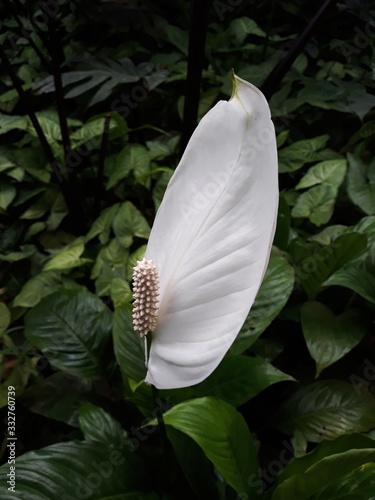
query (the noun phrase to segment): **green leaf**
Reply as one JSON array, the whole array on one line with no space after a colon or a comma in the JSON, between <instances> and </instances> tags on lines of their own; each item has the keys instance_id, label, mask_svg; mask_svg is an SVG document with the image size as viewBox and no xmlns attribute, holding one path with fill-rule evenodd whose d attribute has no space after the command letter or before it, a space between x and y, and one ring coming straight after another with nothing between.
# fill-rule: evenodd
<instances>
[{"instance_id":1,"label":"green leaf","mask_svg":"<svg viewBox=\"0 0 375 500\"><path fill-rule=\"evenodd\" d=\"M235 408L227 403L213 398L207 397L188 401L175 406L164 414L164 422L187 435L191 438L200 446L207 457L221 474L227 483L239 494L255 495L254 487L248 484L249 475L257 473L258 467L256 447L245 421ZM215 425L213 425L213 414L215 418ZM157 424L153 420L152 425Z\"/></svg>"},{"instance_id":2,"label":"green leaf","mask_svg":"<svg viewBox=\"0 0 375 500\"><path fill-rule=\"evenodd\" d=\"M291 212L292 217L300 217L309 218L310 221L317 226L328 223L333 213L337 191L329 185L322 184L324 185L315 186L299 196L296 203Z\"/></svg>"},{"instance_id":3,"label":"green leaf","mask_svg":"<svg viewBox=\"0 0 375 500\"><path fill-rule=\"evenodd\" d=\"M219 366L206 380L194 387L196 398L205 394L215 396L235 406L239 406L254 397L268 387L276 383L284 381L296 381L293 377L279 370L263 359L245 356L231 356L223 359Z\"/></svg>"},{"instance_id":4,"label":"green leaf","mask_svg":"<svg viewBox=\"0 0 375 500\"><path fill-rule=\"evenodd\" d=\"M9 325L11 321L11 317L10 312L5 303L1 302L0 303L0 336L5 332Z\"/></svg>"},{"instance_id":5,"label":"green leaf","mask_svg":"<svg viewBox=\"0 0 375 500\"><path fill-rule=\"evenodd\" d=\"M290 210L288 205L284 196L280 193L278 210L278 214L276 230L274 240L272 244L283 250L286 250L289 242L290 228Z\"/></svg>"},{"instance_id":6,"label":"green leaf","mask_svg":"<svg viewBox=\"0 0 375 500\"><path fill-rule=\"evenodd\" d=\"M335 159L321 162L310 168L307 173L300 181L294 189L304 189L319 184L326 184L334 188L338 188L344 180L346 171L346 159Z\"/></svg>"},{"instance_id":7,"label":"green leaf","mask_svg":"<svg viewBox=\"0 0 375 500\"><path fill-rule=\"evenodd\" d=\"M16 188L13 185L9 184L1 184L0 187L0 209L6 210L8 206L9 206L16 196L17 192Z\"/></svg>"},{"instance_id":8,"label":"green leaf","mask_svg":"<svg viewBox=\"0 0 375 500\"><path fill-rule=\"evenodd\" d=\"M149 174L150 166L150 158L149 153L143 146L136 144L128 144L115 158L112 166L111 166L109 179L107 185L107 189L110 189L123 179L132 171L133 171L136 180L142 179Z\"/></svg>"},{"instance_id":9,"label":"green leaf","mask_svg":"<svg viewBox=\"0 0 375 500\"><path fill-rule=\"evenodd\" d=\"M269 326L283 308L287 301L293 289L294 283L294 271L285 258L276 255L271 257L268 268L254 303L242 329L236 339L230 350L230 354L240 354L250 347L267 327Z\"/></svg>"},{"instance_id":10,"label":"green leaf","mask_svg":"<svg viewBox=\"0 0 375 500\"><path fill-rule=\"evenodd\" d=\"M258 36L263 37L266 35L264 31L258 27L255 21L247 17L240 17L242 18L237 18L233 20L230 24L229 29L231 36L234 40L237 45L241 45L249 34Z\"/></svg>"},{"instance_id":11,"label":"green leaf","mask_svg":"<svg viewBox=\"0 0 375 500\"><path fill-rule=\"evenodd\" d=\"M272 496L272 500L301 500L315 498L311 495L327 486L335 482L336 479L345 475L375 459L375 447L362 450L349 450L343 453L333 455L323 458L317 463L311 466L305 473L293 476L282 483L275 490ZM322 497L329 500L333 497ZM338 497L341 499L346 497ZM362 499L366 497L359 497Z\"/></svg>"},{"instance_id":12,"label":"green leaf","mask_svg":"<svg viewBox=\"0 0 375 500\"><path fill-rule=\"evenodd\" d=\"M323 284L323 286L330 286L335 285L345 287L350 289L375 305L375 276L357 266L350 266L341 269L336 272L327 280Z\"/></svg>"},{"instance_id":13,"label":"green leaf","mask_svg":"<svg viewBox=\"0 0 375 500\"><path fill-rule=\"evenodd\" d=\"M12 130L18 129L22 130L26 130L28 126L29 122L27 116L15 116L5 115L0 112L0 134L4 134Z\"/></svg>"},{"instance_id":14,"label":"green leaf","mask_svg":"<svg viewBox=\"0 0 375 500\"><path fill-rule=\"evenodd\" d=\"M358 394L349 383L337 380L323 380L302 388L283 403L276 415L277 427L284 432L292 434L296 429L303 433L307 441L318 442L324 439L333 439L343 434L357 432L365 432L375 426L375 399L368 391Z\"/></svg>"},{"instance_id":15,"label":"green leaf","mask_svg":"<svg viewBox=\"0 0 375 500\"><path fill-rule=\"evenodd\" d=\"M147 222L139 210L130 202L124 202L121 206L114 218L112 224L113 230L117 238L123 247L126 248L130 247L133 241L133 237L137 237L147 239L150 232L150 228Z\"/></svg>"},{"instance_id":16,"label":"green leaf","mask_svg":"<svg viewBox=\"0 0 375 500\"><path fill-rule=\"evenodd\" d=\"M184 55L188 55L188 32L170 24L168 24L165 29L169 40L172 44L180 50Z\"/></svg>"},{"instance_id":17,"label":"green leaf","mask_svg":"<svg viewBox=\"0 0 375 500\"><path fill-rule=\"evenodd\" d=\"M41 272L26 282L21 291L14 299L14 306L27 307L32 307L38 304L41 299L55 292L59 288L61 281L60 273L52 271L47 271L45 272Z\"/></svg>"},{"instance_id":18,"label":"green leaf","mask_svg":"<svg viewBox=\"0 0 375 500\"><path fill-rule=\"evenodd\" d=\"M124 377L129 377L137 382L143 380L146 375L144 344L138 333L134 331L132 320L132 309L130 304L125 304L115 309L113 321L113 337L115 356Z\"/></svg>"},{"instance_id":19,"label":"green leaf","mask_svg":"<svg viewBox=\"0 0 375 500\"><path fill-rule=\"evenodd\" d=\"M369 500L373 500L374 499L373 495L375 491L375 463L366 463L343 476L338 480L321 489L311 497L311 500L362 500L365 498Z\"/></svg>"},{"instance_id":20,"label":"green leaf","mask_svg":"<svg viewBox=\"0 0 375 500\"><path fill-rule=\"evenodd\" d=\"M39 382L29 386L23 393L19 399L22 404L32 412L48 418L64 422L69 425L75 427L79 427L78 418L78 412L79 404L91 388L90 382L61 372L57 372L47 378L43 379Z\"/></svg>"},{"instance_id":21,"label":"green leaf","mask_svg":"<svg viewBox=\"0 0 375 500\"><path fill-rule=\"evenodd\" d=\"M281 484L285 480L299 474L302 474L324 458L329 456L343 453L349 450L354 450L374 448L375 444L374 440L362 434L354 433L352 434L343 435L333 440L325 440L318 444L314 450L304 456L289 462L286 466L280 473L277 479L277 485Z\"/></svg>"},{"instance_id":22,"label":"green leaf","mask_svg":"<svg viewBox=\"0 0 375 500\"><path fill-rule=\"evenodd\" d=\"M0 254L0 261L11 262L15 262L26 259L35 254L36 250L37 250L35 246L28 244L24 244L26 245L21 245L19 251L15 251L3 254Z\"/></svg>"},{"instance_id":23,"label":"green leaf","mask_svg":"<svg viewBox=\"0 0 375 500\"><path fill-rule=\"evenodd\" d=\"M102 359L111 335L112 312L96 296L84 290L80 291L74 290L62 290L45 298L25 316L25 336L34 346L41 350L52 365L61 370L74 375L85 377L103 377L105 370Z\"/></svg>"},{"instance_id":24,"label":"green leaf","mask_svg":"<svg viewBox=\"0 0 375 500\"><path fill-rule=\"evenodd\" d=\"M54 445L24 454L16 459L16 492L17 500L50 500L55 497L64 500L71 500L79 498L90 498L90 500L104 500L126 498L140 499L148 497L143 497L141 492L147 489L148 478L145 468L141 461L135 454L120 447L114 448L98 443L75 442L71 441ZM7 489L9 485L6 482L9 471L9 465L5 464L0 469L0 497L5 500L11 500L15 499L15 494ZM128 497L124 494L140 492L139 496Z\"/></svg>"},{"instance_id":25,"label":"green leaf","mask_svg":"<svg viewBox=\"0 0 375 500\"><path fill-rule=\"evenodd\" d=\"M115 308L128 303L132 301L132 292L129 285L127 281L119 277L116 277L112 280L110 292L111 294L111 298L114 304Z\"/></svg>"},{"instance_id":26,"label":"green leaf","mask_svg":"<svg viewBox=\"0 0 375 500\"><path fill-rule=\"evenodd\" d=\"M86 243L95 237L95 236L99 236L99 240L102 244L106 244L109 239L113 220L120 207L119 202L103 210L98 218L95 220L85 238Z\"/></svg>"},{"instance_id":27,"label":"green leaf","mask_svg":"<svg viewBox=\"0 0 375 500\"><path fill-rule=\"evenodd\" d=\"M328 141L329 137L327 134L310 139L298 141L280 150L278 155L279 159L279 171L282 173L295 171L299 169L305 164L319 159L316 153L325 146Z\"/></svg>"},{"instance_id":28,"label":"green leaf","mask_svg":"<svg viewBox=\"0 0 375 500\"><path fill-rule=\"evenodd\" d=\"M349 262L360 255L366 250L367 244L367 235L353 232L351 233L343 234L334 240L331 244L322 246L312 245L308 245L300 240L293 240L291 247L291 252L295 263L297 267L297 275L302 285L309 297L309 299L313 299L320 289L322 285L330 276Z\"/></svg>"},{"instance_id":29,"label":"green leaf","mask_svg":"<svg viewBox=\"0 0 375 500\"><path fill-rule=\"evenodd\" d=\"M85 259L80 259L81 254L84 252L85 246L83 238L79 238L66 247L61 250L48 261L43 268L43 271L62 270L69 270L73 268L81 265L88 261Z\"/></svg>"},{"instance_id":30,"label":"green leaf","mask_svg":"<svg viewBox=\"0 0 375 500\"><path fill-rule=\"evenodd\" d=\"M85 441L93 442L97 442L105 444L111 444L115 446L127 446L131 447L130 443L126 439L126 433L117 420L116 420L108 413L101 408L87 401L81 403L79 410L79 424L85 438Z\"/></svg>"},{"instance_id":31,"label":"green leaf","mask_svg":"<svg viewBox=\"0 0 375 500\"><path fill-rule=\"evenodd\" d=\"M198 500L205 500L218 498L218 492L212 465L205 456L199 446L189 437L171 426L167 426L167 435L170 442L172 443L175 455L186 477Z\"/></svg>"},{"instance_id":32,"label":"green leaf","mask_svg":"<svg viewBox=\"0 0 375 500\"><path fill-rule=\"evenodd\" d=\"M349 167L348 176L348 186L347 188L348 194L353 203L363 210L367 215L375 214L375 161L367 164L354 155L348 154Z\"/></svg>"},{"instance_id":33,"label":"green leaf","mask_svg":"<svg viewBox=\"0 0 375 500\"><path fill-rule=\"evenodd\" d=\"M331 365L353 349L363 338L366 333L368 322L367 318L362 311L350 309L337 316L330 311L326 306L318 302L306 302L301 309L301 320L303 332L308 349L316 364L316 377L318 377L322 370Z\"/></svg>"}]
</instances>

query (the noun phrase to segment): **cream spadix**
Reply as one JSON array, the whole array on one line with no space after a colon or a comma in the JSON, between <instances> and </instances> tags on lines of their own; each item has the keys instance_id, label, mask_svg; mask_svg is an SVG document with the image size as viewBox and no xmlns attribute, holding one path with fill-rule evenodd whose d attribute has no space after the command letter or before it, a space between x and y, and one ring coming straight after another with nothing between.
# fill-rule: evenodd
<instances>
[{"instance_id":1,"label":"cream spadix","mask_svg":"<svg viewBox=\"0 0 375 500\"><path fill-rule=\"evenodd\" d=\"M256 87L235 76L233 93L230 101L220 101L199 123L168 186L153 225L145 257L156 266L159 278L158 315L152 338L146 381L161 389L186 387L201 382L216 368L235 339L253 303L266 270L275 229L278 201L277 157L275 134L266 99Z\"/></svg>"}]
</instances>

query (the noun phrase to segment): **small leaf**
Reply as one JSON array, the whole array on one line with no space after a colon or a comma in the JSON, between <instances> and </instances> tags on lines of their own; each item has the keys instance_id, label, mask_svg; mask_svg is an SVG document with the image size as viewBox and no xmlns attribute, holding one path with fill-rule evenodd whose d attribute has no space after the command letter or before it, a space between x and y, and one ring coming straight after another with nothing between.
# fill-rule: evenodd
<instances>
[{"instance_id":1,"label":"small leaf","mask_svg":"<svg viewBox=\"0 0 375 500\"><path fill-rule=\"evenodd\" d=\"M188 401L175 406L164 414L164 423L169 425L189 436L200 446L207 457L221 474L225 480L238 494L245 493L251 495L255 494L254 486L248 483L249 476L253 473L257 474L258 466L256 447L245 421L241 415L229 404L214 398L205 397ZM212 418L215 414L215 425L212 425ZM155 425L155 420L149 423Z\"/></svg>"},{"instance_id":2,"label":"small leaf","mask_svg":"<svg viewBox=\"0 0 375 500\"><path fill-rule=\"evenodd\" d=\"M14 306L27 307L32 307L38 304L41 299L55 292L59 288L61 281L60 273L52 271L47 271L45 272L41 272L26 282L21 291L14 299Z\"/></svg>"},{"instance_id":3,"label":"small leaf","mask_svg":"<svg viewBox=\"0 0 375 500\"><path fill-rule=\"evenodd\" d=\"M348 194L353 203L363 210L367 215L375 214L375 163L366 164L360 159L353 155L349 154L348 157L349 164L348 181Z\"/></svg>"},{"instance_id":4,"label":"small leaf","mask_svg":"<svg viewBox=\"0 0 375 500\"><path fill-rule=\"evenodd\" d=\"M9 325L11 321L11 317L10 312L5 303L1 302L0 303L0 336L5 332Z\"/></svg>"},{"instance_id":5,"label":"small leaf","mask_svg":"<svg viewBox=\"0 0 375 500\"><path fill-rule=\"evenodd\" d=\"M6 210L8 206L9 206L16 196L17 192L16 188L13 185L9 184L2 184L0 187L0 209Z\"/></svg>"},{"instance_id":6,"label":"small leaf","mask_svg":"<svg viewBox=\"0 0 375 500\"><path fill-rule=\"evenodd\" d=\"M279 151L279 171L282 173L295 171L299 169L305 164L318 159L316 153L318 151L324 147L328 141L329 137L327 134L310 139L297 141Z\"/></svg>"},{"instance_id":7,"label":"small leaf","mask_svg":"<svg viewBox=\"0 0 375 500\"><path fill-rule=\"evenodd\" d=\"M307 441L318 442L327 439L333 439L343 434L357 432L365 432L375 426L375 399L367 390L357 394L352 385L346 382L335 380L323 380L302 388L293 395L282 404L275 418L278 423L277 428L291 435L296 429L303 433Z\"/></svg>"},{"instance_id":8,"label":"small leaf","mask_svg":"<svg viewBox=\"0 0 375 500\"><path fill-rule=\"evenodd\" d=\"M114 218L112 224L113 230L118 240L123 247L126 248L130 247L133 241L134 236L141 238L147 239L150 232L150 228L147 222L139 210L130 202L124 202L121 206Z\"/></svg>"},{"instance_id":9,"label":"small leaf","mask_svg":"<svg viewBox=\"0 0 375 500\"><path fill-rule=\"evenodd\" d=\"M329 221L333 213L337 191L329 185L320 185L314 187L303 193L299 196L296 203L291 212L292 217L301 217L308 218L314 224L318 226L325 224Z\"/></svg>"},{"instance_id":10,"label":"small leaf","mask_svg":"<svg viewBox=\"0 0 375 500\"><path fill-rule=\"evenodd\" d=\"M71 244L61 250L50 260L44 265L43 271L60 270L69 270L73 268L81 265L87 261L84 259L80 259L81 254L84 252L85 246L82 238L79 238Z\"/></svg>"},{"instance_id":11,"label":"small leaf","mask_svg":"<svg viewBox=\"0 0 375 500\"><path fill-rule=\"evenodd\" d=\"M303 332L308 349L316 364L316 378L327 367L340 359L357 345L363 338L366 333L368 322L362 311L351 309L338 316L334 315L327 307L318 302L306 302L301 309L301 319Z\"/></svg>"},{"instance_id":12,"label":"small leaf","mask_svg":"<svg viewBox=\"0 0 375 500\"><path fill-rule=\"evenodd\" d=\"M344 180L346 171L346 159L335 159L321 162L310 168L307 173L300 181L294 189L304 189L319 184L326 184L334 188L338 188Z\"/></svg>"},{"instance_id":13,"label":"small leaf","mask_svg":"<svg viewBox=\"0 0 375 500\"><path fill-rule=\"evenodd\" d=\"M133 170L134 174L137 181L149 173L150 159L149 153L143 146L136 144L128 144L121 152L116 155L115 160L111 168L110 176L107 185L107 189L110 189L123 179Z\"/></svg>"}]
</instances>

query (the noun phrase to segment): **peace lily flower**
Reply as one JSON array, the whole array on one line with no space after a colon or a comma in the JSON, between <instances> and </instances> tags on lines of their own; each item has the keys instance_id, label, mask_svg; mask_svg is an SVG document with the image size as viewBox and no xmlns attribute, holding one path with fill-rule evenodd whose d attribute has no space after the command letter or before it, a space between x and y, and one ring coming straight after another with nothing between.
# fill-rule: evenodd
<instances>
[{"instance_id":1,"label":"peace lily flower","mask_svg":"<svg viewBox=\"0 0 375 500\"><path fill-rule=\"evenodd\" d=\"M161 389L180 388L199 383L214 371L235 339L251 308L265 273L275 230L278 202L277 158L275 134L266 99L256 87L234 75L234 89L230 101L220 101L199 123L168 186L154 222L144 259L134 269L134 281L135 299L133 311L134 328L143 336L152 331L152 339L146 381Z\"/></svg>"}]
</instances>

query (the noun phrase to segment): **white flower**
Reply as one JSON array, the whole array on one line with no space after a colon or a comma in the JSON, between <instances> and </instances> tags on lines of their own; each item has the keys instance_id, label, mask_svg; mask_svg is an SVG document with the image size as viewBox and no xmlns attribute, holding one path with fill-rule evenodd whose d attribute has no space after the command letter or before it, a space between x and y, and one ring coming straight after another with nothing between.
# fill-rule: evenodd
<instances>
[{"instance_id":1,"label":"white flower","mask_svg":"<svg viewBox=\"0 0 375 500\"><path fill-rule=\"evenodd\" d=\"M154 222L145 257L156 266L159 279L158 304L153 303L152 318L156 319L156 328L153 332L146 381L161 389L185 387L201 382L216 368L235 339L253 303L267 267L276 223L278 200L277 157L275 134L266 99L256 87L235 76L233 95L229 101L220 101L199 123L173 176L170 181Z\"/></svg>"}]
</instances>

